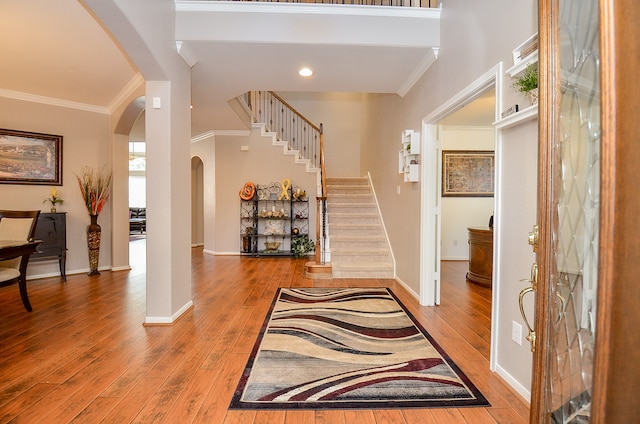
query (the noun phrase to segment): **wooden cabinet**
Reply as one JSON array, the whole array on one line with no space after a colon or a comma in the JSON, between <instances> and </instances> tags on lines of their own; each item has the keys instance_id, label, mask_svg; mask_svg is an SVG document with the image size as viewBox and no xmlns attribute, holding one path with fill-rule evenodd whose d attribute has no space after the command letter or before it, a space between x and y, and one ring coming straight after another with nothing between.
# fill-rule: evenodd
<instances>
[{"instance_id":1,"label":"wooden cabinet","mask_svg":"<svg viewBox=\"0 0 640 424\"><path fill-rule=\"evenodd\" d=\"M492 282L493 254L493 229L489 228L468 228L469 258L469 269L466 278L472 282L485 286L491 287Z\"/></svg>"},{"instance_id":2,"label":"wooden cabinet","mask_svg":"<svg viewBox=\"0 0 640 424\"><path fill-rule=\"evenodd\" d=\"M58 259L61 277L66 281L66 213L40 213L36 229L35 236L35 240L41 240L42 242L38 247L36 253L31 255L30 260L34 261L52 259Z\"/></svg>"}]
</instances>

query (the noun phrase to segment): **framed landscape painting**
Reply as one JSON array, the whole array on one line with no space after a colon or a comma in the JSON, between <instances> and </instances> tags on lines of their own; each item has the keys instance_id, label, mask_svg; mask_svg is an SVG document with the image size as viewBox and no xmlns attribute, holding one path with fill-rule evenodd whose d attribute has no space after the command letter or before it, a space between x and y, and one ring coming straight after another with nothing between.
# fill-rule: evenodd
<instances>
[{"instance_id":1,"label":"framed landscape painting","mask_svg":"<svg viewBox=\"0 0 640 424\"><path fill-rule=\"evenodd\" d=\"M442 153L442 197L493 197L494 193L494 151L474 151L444 150Z\"/></svg>"},{"instance_id":2,"label":"framed landscape painting","mask_svg":"<svg viewBox=\"0 0 640 424\"><path fill-rule=\"evenodd\" d=\"M0 183L7 184L61 185L62 185L62 136L4 129L0 129Z\"/></svg>"}]
</instances>

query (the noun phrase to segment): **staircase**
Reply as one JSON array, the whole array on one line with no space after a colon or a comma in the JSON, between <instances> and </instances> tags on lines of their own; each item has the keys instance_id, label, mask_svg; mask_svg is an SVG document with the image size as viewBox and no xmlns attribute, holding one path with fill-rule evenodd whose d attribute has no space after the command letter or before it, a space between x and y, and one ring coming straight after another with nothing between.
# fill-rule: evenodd
<instances>
[{"instance_id":1,"label":"staircase","mask_svg":"<svg viewBox=\"0 0 640 424\"><path fill-rule=\"evenodd\" d=\"M327 178L327 219L329 231L329 243L331 255L331 262L333 278L394 278L394 263L368 178Z\"/></svg>"}]
</instances>

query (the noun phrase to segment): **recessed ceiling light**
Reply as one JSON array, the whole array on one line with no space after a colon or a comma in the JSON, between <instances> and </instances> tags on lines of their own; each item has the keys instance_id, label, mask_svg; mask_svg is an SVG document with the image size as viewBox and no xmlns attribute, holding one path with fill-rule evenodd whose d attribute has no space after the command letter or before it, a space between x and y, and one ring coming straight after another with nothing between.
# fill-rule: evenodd
<instances>
[{"instance_id":1,"label":"recessed ceiling light","mask_svg":"<svg viewBox=\"0 0 640 424\"><path fill-rule=\"evenodd\" d=\"M298 73L302 76L304 77L308 77L312 75L313 73L313 72L310 68L306 67L304 67L300 69Z\"/></svg>"}]
</instances>

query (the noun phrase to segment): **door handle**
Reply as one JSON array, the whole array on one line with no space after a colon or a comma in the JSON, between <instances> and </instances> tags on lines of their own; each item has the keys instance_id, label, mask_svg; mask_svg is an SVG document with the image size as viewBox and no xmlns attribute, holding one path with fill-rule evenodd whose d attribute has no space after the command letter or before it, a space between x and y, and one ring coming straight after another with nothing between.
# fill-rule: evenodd
<instances>
[{"instance_id":1,"label":"door handle","mask_svg":"<svg viewBox=\"0 0 640 424\"><path fill-rule=\"evenodd\" d=\"M531 284L531 286L525 288L520 291L519 296L519 306L520 312L524 322L528 330L528 334L525 339L530 343L532 352L535 352L536 334L531 324L528 319L524 310L523 301L524 297L529 293L535 293L537 289L538 272L538 268L537 263L533 263L531 269L531 278L527 280L520 280L523 281L529 281Z\"/></svg>"},{"instance_id":2,"label":"door handle","mask_svg":"<svg viewBox=\"0 0 640 424\"><path fill-rule=\"evenodd\" d=\"M537 253L538 249L538 245L539 235L538 224L534 225L531 232L529 232L528 237L528 243L532 246L534 254L535 253Z\"/></svg>"}]
</instances>

